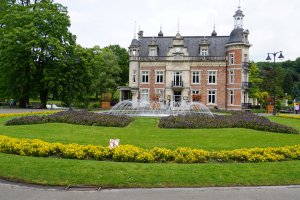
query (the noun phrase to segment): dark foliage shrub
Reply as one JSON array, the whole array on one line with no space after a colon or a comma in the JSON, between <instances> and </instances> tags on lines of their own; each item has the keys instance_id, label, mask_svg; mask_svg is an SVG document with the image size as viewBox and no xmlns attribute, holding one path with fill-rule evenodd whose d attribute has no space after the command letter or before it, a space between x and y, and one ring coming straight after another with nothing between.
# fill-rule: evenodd
<instances>
[{"instance_id":1,"label":"dark foliage shrub","mask_svg":"<svg viewBox=\"0 0 300 200\"><path fill-rule=\"evenodd\" d=\"M246 112L235 112L230 115L224 115L210 116L198 115L174 116L164 117L160 119L159 126L161 128L245 128L259 130L264 131L284 133L291 133L298 134L299 131L291 127L276 123L272 122L268 119L266 117L258 116L252 113Z\"/></svg>"},{"instance_id":2,"label":"dark foliage shrub","mask_svg":"<svg viewBox=\"0 0 300 200\"><path fill-rule=\"evenodd\" d=\"M124 127L130 124L132 120L132 118L127 116L119 116L107 114L101 114L90 112L83 110L81 111L64 111L56 113L51 115L45 116L30 116L17 118L7 121L5 125L23 125L30 124L53 123L66 123L82 125L98 126L119 127Z\"/></svg>"}]
</instances>

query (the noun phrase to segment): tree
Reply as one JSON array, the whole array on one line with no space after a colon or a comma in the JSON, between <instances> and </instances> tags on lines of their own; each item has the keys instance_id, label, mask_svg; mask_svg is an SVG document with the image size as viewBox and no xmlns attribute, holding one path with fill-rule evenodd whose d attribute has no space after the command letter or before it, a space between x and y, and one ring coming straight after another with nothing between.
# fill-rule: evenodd
<instances>
[{"instance_id":1,"label":"tree","mask_svg":"<svg viewBox=\"0 0 300 200\"><path fill-rule=\"evenodd\" d=\"M79 45L74 45L69 47L65 56L64 64L63 68L59 71L59 75L60 79L55 85L61 86L55 92L64 103L64 104L68 106L74 103L76 106L85 107L88 105L90 96L94 93L93 86L94 77L93 70L91 63L91 57L89 49L85 49Z\"/></svg>"},{"instance_id":2,"label":"tree","mask_svg":"<svg viewBox=\"0 0 300 200\"><path fill-rule=\"evenodd\" d=\"M265 91L269 93L269 94L273 94L274 92L274 80L276 83L276 92L277 96L283 96L283 83L286 72L281 66L282 63L276 63L276 67L275 68L276 72L274 74L273 62L272 64L264 62L265 63L257 63L257 64L261 70L261 76L262 80L263 80L259 86L260 90L261 91Z\"/></svg>"},{"instance_id":3,"label":"tree","mask_svg":"<svg viewBox=\"0 0 300 200\"><path fill-rule=\"evenodd\" d=\"M300 92L298 84L294 84L292 90L292 95L294 99L300 96Z\"/></svg>"},{"instance_id":4,"label":"tree","mask_svg":"<svg viewBox=\"0 0 300 200\"><path fill-rule=\"evenodd\" d=\"M100 49L100 46L96 46L90 49L91 55L92 53L91 66L93 70L93 87L96 93L96 98L98 98L98 95L104 92L114 92L116 89L120 80L120 76L121 70L118 64L118 59L108 48Z\"/></svg>"},{"instance_id":5,"label":"tree","mask_svg":"<svg viewBox=\"0 0 300 200\"><path fill-rule=\"evenodd\" d=\"M259 92L259 91L255 93L254 92L253 97L257 99L259 104L260 104L260 109L262 109L263 105L264 105L266 104L269 97L269 96L268 92Z\"/></svg>"},{"instance_id":6,"label":"tree","mask_svg":"<svg viewBox=\"0 0 300 200\"><path fill-rule=\"evenodd\" d=\"M300 57L298 57L295 61L295 69L299 74L300 70Z\"/></svg>"},{"instance_id":7,"label":"tree","mask_svg":"<svg viewBox=\"0 0 300 200\"><path fill-rule=\"evenodd\" d=\"M10 1L9 5L4 13L2 11L0 22L3 26L0 30L0 39L1 69L2 73L0 79L4 81L3 83L6 87L0 87L11 97L19 100L19 106L26 107L29 103L29 97L35 96L39 96L43 107L45 107L48 99L49 90L54 89L50 87L55 87L55 79L60 79L52 71L58 71L62 65L65 53L68 47L75 44L75 38L68 30L70 23L66 8L59 4L55 3L51 0L39 0L32 1L28 0L20 1Z\"/></svg>"},{"instance_id":8,"label":"tree","mask_svg":"<svg viewBox=\"0 0 300 200\"><path fill-rule=\"evenodd\" d=\"M118 82L119 85L123 85L124 86L128 84L129 76L129 55L126 49L124 48L122 48L118 45L111 45L107 47L106 48L112 51L117 57L118 64L121 70L120 76L120 80Z\"/></svg>"},{"instance_id":9,"label":"tree","mask_svg":"<svg viewBox=\"0 0 300 200\"><path fill-rule=\"evenodd\" d=\"M293 82L293 78L291 74L291 73L288 72L288 74L287 72L284 78L283 85L283 89L284 93L286 93L290 95L292 94Z\"/></svg>"},{"instance_id":10,"label":"tree","mask_svg":"<svg viewBox=\"0 0 300 200\"><path fill-rule=\"evenodd\" d=\"M251 62L251 64L249 76L249 80L252 85L250 92L250 97L255 98L256 95L259 91L260 93L260 87L259 87L263 80L261 77L261 71L254 62Z\"/></svg>"}]
</instances>

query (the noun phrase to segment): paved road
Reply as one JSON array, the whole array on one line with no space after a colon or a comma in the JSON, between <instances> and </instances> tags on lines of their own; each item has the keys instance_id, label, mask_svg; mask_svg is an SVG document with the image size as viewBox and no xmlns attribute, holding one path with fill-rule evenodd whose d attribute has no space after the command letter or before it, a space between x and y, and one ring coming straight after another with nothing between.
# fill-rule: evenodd
<instances>
[{"instance_id":1,"label":"paved road","mask_svg":"<svg viewBox=\"0 0 300 200\"><path fill-rule=\"evenodd\" d=\"M71 189L68 191L63 188L37 187L27 186L14 184L3 182L0 185L0 200L57 200L61 199L66 200L111 200L178 200L195 200L193 199L202 200L245 200L300 200L300 186L285 186L281 187L277 186L273 187L236 187L202 188L187 188L165 189L120 189L102 190L90 189L86 191L79 189L75 190Z\"/></svg>"}]
</instances>

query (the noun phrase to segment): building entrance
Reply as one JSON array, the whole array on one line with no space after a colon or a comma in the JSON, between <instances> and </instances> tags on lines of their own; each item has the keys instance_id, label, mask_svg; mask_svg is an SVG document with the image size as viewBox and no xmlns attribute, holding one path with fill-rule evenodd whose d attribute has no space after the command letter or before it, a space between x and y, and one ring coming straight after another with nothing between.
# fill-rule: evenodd
<instances>
[{"instance_id":1,"label":"building entrance","mask_svg":"<svg viewBox=\"0 0 300 200\"><path fill-rule=\"evenodd\" d=\"M173 102L174 100L174 105L176 108L179 104L180 106L181 98L181 91L174 91Z\"/></svg>"}]
</instances>

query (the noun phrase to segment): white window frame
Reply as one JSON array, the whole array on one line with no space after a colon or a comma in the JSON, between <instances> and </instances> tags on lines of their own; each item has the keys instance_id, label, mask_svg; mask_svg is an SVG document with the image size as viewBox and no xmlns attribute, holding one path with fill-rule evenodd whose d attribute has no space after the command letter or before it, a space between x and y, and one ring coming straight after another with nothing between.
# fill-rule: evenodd
<instances>
[{"instance_id":1,"label":"white window frame","mask_svg":"<svg viewBox=\"0 0 300 200\"><path fill-rule=\"evenodd\" d=\"M160 96L159 97L159 101L162 102L163 102L165 98L164 99L165 91L163 88L156 88L155 90L155 94L159 94Z\"/></svg>"},{"instance_id":2,"label":"white window frame","mask_svg":"<svg viewBox=\"0 0 300 200\"><path fill-rule=\"evenodd\" d=\"M208 56L208 48L202 47L200 50L200 56Z\"/></svg>"},{"instance_id":3,"label":"white window frame","mask_svg":"<svg viewBox=\"0 0 300 200\"><path fill-rule=\"evenodd\" d=\"M235 58L234 53L230 53L229 56L229 65L234 65L235 62Z\"/></svg>"},{"instance_id":4,"label":"white window frame","mask_svg":"<svg viewBox=\"0 0 300 200\"><path fill-rule=\"evenodd\" d=\"M217 83L217 73L218 75L217 70L208 70L207 72L208 76L208 80L207 80L209 85L216 85ZM215 77L214 80L212 77L212 81L213 80L215 81L210 82L210 76Z\"/></svg>"},{"instance_id":5,"label":"white window frame","mask_svg":"<svg viewBox=\"0 0 300 200\"><path fill-rule=\"evenodd\" d=\"M248 61L248 54L244 54L244 60L243 58L244 62L246 62Z\"/></svg>"},{"instance_id":6,"label":"white window frame","mask_svg":"<svg viewBox=\"0 0 300 200\"><path fill-rule=\"evenodd\" d=\"M151 90L147 88L141 88L140 91L140 101L143 102L149 102L150 96L149 91ZM145 97L147 98L144 98Z\"/></svg>"},{"instance_id":7,"label":"white window frame","mask_svg":"<svg viewBox=\"0 0 300 200\"><path fill-rule=\"evenodd\" d=\"M148 74L150 74L149 71L147 71L143 70L142 72L141 70L141 83L146 84L150 83L149 82L150 75ZM144 79L145 76L145 79L148 79L146 80L144 80Z\"/></svg>"},{"instance_id":8,"label":"white window frame","mask_svg":"<svg viewBox=\"0 0 300 200\"><path fill-rule=\"evenodd\" d=\"M137 53L136 49L133 49L132 51L132 55L135 56L136 56L136 51Z\"/></svg>"},{"instance_id":9,"label":"white window frame","mask_svg":"<svg viewBox=\"0 0 300 200\"><path fill-rule=\"evenodd\" d=\"M234 69L230 69L229 72L229 84L234 84L235 80L234 81L235 74L235 70Z\"/></svg>"},{"instance_id":10,"label":"white window frame","mask_svg":"<svg viewBox=\"0 0 300 200\"><path fill-rule=\"evenodd\" d=\"M135 70L133 70L132 81L134 83L138 82L137 81L136 78L137 78L136 74L137 76L137 71Z\"/></svg>"},{"instance_id":11,"label":"white window frame","mask_svg":"<svg viewBox=\"0 0 300 200\"><path fill-rule=\"evenodd\" d=\"M149 56L152 57L156 56L156 49L151 48L149 51Z\"/></svg>"},{"instance_id":12,"label":"white window frame","mask_svg":"<svg viewBox=\"0 0 300 200\"><path fill-rule=\"evenodd\" d=\"M181 71L174 71L173 74L173 79L174 85L179 86L180 86L181 82L183 82L183 72Z\"/></svg>"},{"instance_id":13,"label":"white window frame","mask_svg":"<svg viewBox=\"0 0 300 200\"><path fill-rule=\"evenodd\" d=\"M217 90L208 90L207 93L207 104L210 105L217 105L216 101L217 103ZM214 103L213 101L209 101L212 100L212 97L210 100L210 96L214 96Z\"/></svg>"},{"instance_id":14,"label":"white window frame","mask_svg":"<svg viewBox=\"0 0 300 200\"><path fill-rule=\"evenodd\" d=\"M192 79L191 84L200 84L201 82L201 71L191 71L191 77ZM197 78L198 76L198 83L197 81L195 82L194 82L194 76L196 80L197 80L196 76ZM198 75L193 74L195 73L198 73Z\"/></svg>"},{"instance_id":15,"label":"white window frame","mask_svg":"<svg viewBox=\"0 0 300 200\"><path fill-rule=\"evenodd\" d=\"M155 72L155 83L158 84L163 84L164 82L164 71L158 70L156 71ZM162 80L160 81L160 78L158 76L162 77ZM159 78L159 81L156 80L158 80ZM162 74L159 74L160 73Z\"/></svg>"},{"instance_id":16,"label":"white window frame","mask_svg":"<svg viewBox=\"0 0 300 200\"><path fill-rule=\"evenodd\" d=\"M229 101L230 105L234 105L234 90L229 90Z\"/></svg>"}]
</instances>

